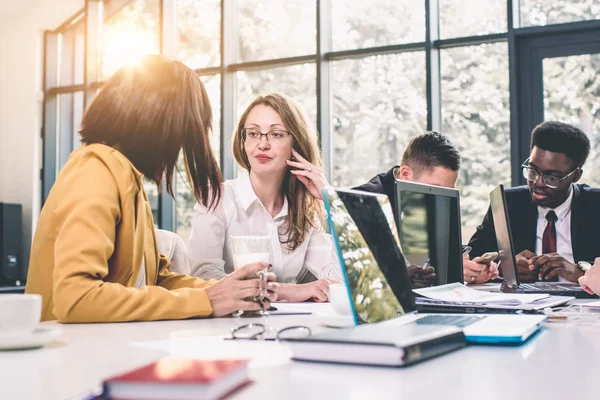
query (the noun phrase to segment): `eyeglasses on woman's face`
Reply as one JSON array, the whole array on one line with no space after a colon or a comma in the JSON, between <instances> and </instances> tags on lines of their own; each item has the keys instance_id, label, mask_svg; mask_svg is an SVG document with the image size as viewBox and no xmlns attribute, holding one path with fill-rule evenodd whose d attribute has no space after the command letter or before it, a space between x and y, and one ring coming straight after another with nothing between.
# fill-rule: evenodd
<instances>
[{"instance_id":1,"label":"eyeglasses on woman's face","mask_svg":"<svg viewBox=\"0 0 600 400\"><path fill-rule=\"evenodd\" d=\"M264 135L268 142L273 145L276 146L282 145L287 143L287 140L292 134L288 131L281 129L275 129L265 133L260 132L257 128L245 128L240 131L245 142L249 144L255 144L259 142Z\"/></svg>"}]
</instances>

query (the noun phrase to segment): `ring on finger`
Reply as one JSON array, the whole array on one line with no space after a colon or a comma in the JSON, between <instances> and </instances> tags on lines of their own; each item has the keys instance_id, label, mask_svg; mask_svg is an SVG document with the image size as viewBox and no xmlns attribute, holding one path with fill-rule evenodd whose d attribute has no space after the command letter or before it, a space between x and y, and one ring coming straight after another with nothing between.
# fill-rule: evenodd
<instances>
[{"instance_id":1,"label":"ring on finger","mask_svg":"<svg viewBox=\"0 0 600 400\"><path fill-rule=\"evenodd\" d=\"M308 171L308 172L312 172L313 168L313 166L311 165Z\"/></svg>"}]
</instances>

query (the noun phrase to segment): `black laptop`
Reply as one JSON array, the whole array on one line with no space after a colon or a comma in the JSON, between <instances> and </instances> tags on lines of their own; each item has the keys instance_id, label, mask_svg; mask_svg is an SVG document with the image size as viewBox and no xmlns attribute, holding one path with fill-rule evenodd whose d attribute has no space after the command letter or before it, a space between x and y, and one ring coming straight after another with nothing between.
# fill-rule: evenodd
<instances>
[{"instance_id":1,"label":"black laptop","mask_svg":"<svg viewBox=\"0 0 600 400\"><path fill-rule=\"evenodd\" d=\"M443 187L398 180L395 184L395 220L404 256L409 264L421 266L426 262L435 268L437 274L435 285L440 285L457 282L463 283L463 273L461 236L460 197L458 190Z\"/></svg>"},{"instance_id":2,"label":"black laptop","mask_svg":"<svg viewBox=\"0 0 600 400\"><path fill-rule=\"evenodd\" d=\"M490 201L497 243L499 251L499 266L501 269L504 280L501 287L502 292L512 293L516 292L536 294L537 293L542 293L560 296L572 296L580 298L589 298L598 296L588 294L578 283L562 282L546 282L522 283L519 281L516 257L514 249L503 184L499 185L490 194Z\"/></svg>"}]
</instances>

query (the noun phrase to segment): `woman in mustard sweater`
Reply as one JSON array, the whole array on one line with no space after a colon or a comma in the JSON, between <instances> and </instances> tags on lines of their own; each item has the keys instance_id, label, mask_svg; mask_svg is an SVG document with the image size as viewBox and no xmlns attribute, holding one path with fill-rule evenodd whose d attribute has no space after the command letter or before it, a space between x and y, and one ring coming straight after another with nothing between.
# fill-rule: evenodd
<instances>
[{"instance_id":1,"label":"woman in mustard sweater","mask_svg":"<svg viewBox=\"0 0 600 400\"><path fill-rule=\"evenodd\" d=\"M26 292L40 294L43 298L42 320L57 319L61 322L107 322L176 319L225 315L237 310L257 310L261 306L244 298L260 295L259 279L244 279L267 266L261 263L249 265L218 281L195 278L170 272L168 259L158 253L152 212L142 181L142 174L160 186L164 178L168 192L172 195L172 181L179 153L183 150L187 174L197 201L208 207L215 207L221 196L220 185L222 178L209 144L212 115L206 91L196 74L181 63L158 56L147 56L137 64L124 67L109 79L83 116L81 135L84 145L72 153L58 176L41 212L32 245ZM275 282L269 282L269 300L276 299L278 286Z\"/></svg>"}]
</instances>

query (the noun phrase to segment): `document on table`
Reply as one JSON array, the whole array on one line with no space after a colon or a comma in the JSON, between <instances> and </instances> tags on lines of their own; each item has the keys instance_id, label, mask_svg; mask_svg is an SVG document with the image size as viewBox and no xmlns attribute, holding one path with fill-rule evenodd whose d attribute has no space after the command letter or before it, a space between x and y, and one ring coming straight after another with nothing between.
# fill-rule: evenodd
<instances>
[{"instance_id":1,"label":"document on table","mask_svg":"<svg viewBox=\"0 0 600 400\"><path fill-rule=\"evenodd\" d=\"M277 310L269 310L269 315L309 315L315 313L324 306L322 303L302 302L297 303L281 302L272 303L272 305Z\"/></svg>"},{"instance_id":2,"label":"document on table","mask_svg":"<svg viewBox=\"0 0 600 400\"><path fill-rule=\"evenodd\" d=\"M452 283L444 285L412 290L417 294L433 301L440 301L449 303L466 304L504 304L509 305L528 304L544 298L548 298L549 294L523 294L501 293L493 293L472 289L460 283Z\"/></svg>"},{"instance_id":3,"label":"document on table","mask_svg":"<svg viewBox=\"0 0 600 400\"><path fill-rule=\"evenodd\" d=\"M249 359L252 367L260 367L284 365L290 362L291 351L285 346L276 341L258 340L223 340L230 335L218 336L204 336L200 335L193 337L172 338L167 340L132 342L133 346L149 350L162 352L164 356L168 356L176 358L189 358L201 360L228 360Z\"/></svg>"},{"instance_id":4,"label":"document on table","mask_svg":"<svg viewBox=\"0 0 600 400\"><path fill-rule=\"evenodd\" d=\"M593 301L595 302L590 302L582 303L581 306L586 307L596 308L600 309L600 301Z\"/></svg>"}]
</instances>

